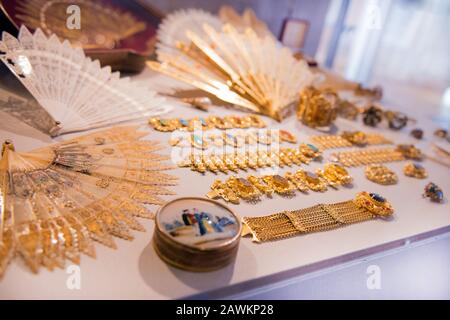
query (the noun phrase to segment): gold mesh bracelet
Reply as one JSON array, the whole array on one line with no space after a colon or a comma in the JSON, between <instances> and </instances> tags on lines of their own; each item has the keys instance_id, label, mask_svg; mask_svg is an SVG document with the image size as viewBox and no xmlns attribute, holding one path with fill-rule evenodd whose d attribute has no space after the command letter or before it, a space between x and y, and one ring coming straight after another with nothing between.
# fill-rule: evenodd
<instances>
[{"instance_id":1,"label":"gold mesh bracelet","mask_svg":"<svg viewBox=\"0 0 450 320\"><path fill-rule=\"evenodd\" d=\"M261 217L244 217L243 222L244 228L242 236L251 234L254 241L259 242L278 240L287 238L305 233L331 230L344 225L356 223L391 215L393 212L392 206L382 197L374 193L362 192L357 194L356 199L332 204L319 204L309 208L292 211L287 211Z\"/></svg>"}]
</instances>

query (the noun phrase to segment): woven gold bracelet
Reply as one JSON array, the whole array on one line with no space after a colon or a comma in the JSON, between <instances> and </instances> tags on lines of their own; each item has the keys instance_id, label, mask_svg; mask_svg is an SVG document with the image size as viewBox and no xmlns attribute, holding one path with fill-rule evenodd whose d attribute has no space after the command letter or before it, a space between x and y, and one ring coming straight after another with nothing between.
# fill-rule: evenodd
<instances>
[{"instance_id":1,"label":"woven gold bracelet","mask_svg":"<svg viewBox=\"0 0 450 320\"><path fill-rule=\"evenodd\" d=\"M311 137L312 141L320 148L323 149L341 148L355 146L377 145L388 144L392 144L392 142L380 134L367 134L361 131L349 132L346 131L339 135L323 135L315 136Z\"/></svg>"},{"instance_id":2,"label":"woven gold bracelet","mask_svg":"<svg viewBox=\"0 0 450 320\"><path fill-rule=\"evenodd\" d=\"M346 201L333 204L321 204L308 208L299 210L283 212L261 217L244 217L242 221L244 226L242 236L252 235L255 242L263 242L284 239L306 233L331 230L346 225L365 221L378 218L384 218L393 214L393 208L386 199L374 193L359 192L354 200Z\"/></svg>"},{"instance_id":3,"label":"woven gold bracelet","mask_svg":"<svg viewBox=\"0 0 450 320\"><path fill-rule=\"evenodd\" d=\"M334 162L338 162L344 166L349 167L353 167L365 165L407 160L407 159L420 160L424 157L421 150L412 145L398 145L397 147L369 149L367 150L355 150L335 153L331 155L331 160Z\"/></svg>"}]
</instances>

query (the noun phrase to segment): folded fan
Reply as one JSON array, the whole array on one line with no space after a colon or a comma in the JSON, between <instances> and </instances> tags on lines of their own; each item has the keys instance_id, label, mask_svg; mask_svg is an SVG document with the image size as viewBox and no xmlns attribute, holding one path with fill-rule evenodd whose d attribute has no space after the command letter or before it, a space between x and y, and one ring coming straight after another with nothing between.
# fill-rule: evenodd
<instances>
[{"instance_id":1,"label":"folded fan","mask_svg":"<svg viewBox=\"0 0 450 320\"><path fill-rule=\"evenodd\" d=\"M206 11L199 9L194 9L180 9L166 16L159 26L157 32L158 43L156 45L157 52L169 48L174 48L179 43L183 43L188 44L190 41L186 35L186 30L190 30L199 34L203 34L203 25L205 23L219 31L222 27L222 22L218 17Z\"/></svg>"},{"instance_id":2,"label":"folded fan","mask_svg":"<svg viewBox=\"0 0 450 320\"><path fill-rule=\"evenodd\" d=\"M26 27L22 26L17 39L4 31L0 43L0 58L18 78L44 109L48 112L55 122L55 126L49 133L54 135L90 129L149 116L159 115L170 110L164 99L144 85L132 81L128 78L120 78L120 74L116 72L112 73L110 67L101 67L99 62L86 57L82 49L72 47L67 40L61 43L55 35L47 38L41 30L37 29L32 35Z\"/></svg>"},{"instance_id":3,"label":"folded fan","mask_svg":"<svg viewBox=\"0 0 450 320\"><path fill-rule=\"evenodd\" d=\"M63 268L66 259L79 264L81 252L90 256L95 256L93 239L109 247L116 248L112 235L127 240L133 240L131 230L144 231L143 227L136 218L152 218L152 214L146 205L161 205L164 201L159 195L174 194L165 187L176 184L176 178L162 172L173 167L164 163L169 157L154 153L163 148L156 142L138 140L148 134L133 127L118 127L86 135L25 153L16 152L11 142L4 142L0 164L0 278L14 256L20 256L31 270L36 272L43 266L51 270L57 267Z\"/></svg>"},{"instance_id":4,"label":"folded fan","mask_svg":"<svg viewBox=\"0 0 450 320\"><path fill-rule=\"evenodd\" d=\"M218 14L220 18L224 23L228 23L232 25L237 29L241 31L245 31L245 29L250 28L254 30L258 36L263 37L269 36L275 39L275 37L269 29L266 23L258 18L255 13L251 8L245 8L241 16L233 7L227 5L223 5L219 10Z\"/></svg>"},{"instance_id":5,"label":"folded fan","mask_svg":"<svg viewBox=\"0 0 450 320\"><path fill-rule=\"evenodd\" d=\"M204 36L189 30L185 32L190 43L178 43L176 48L161 47L158 51L158 58L160 62L147 62L148 66L153 69L188 83L212 94L224 101L233 104L251 112L261 113L279 120L283 118L288 108L298 97L299 91L315 82L318 78L309 69L304 61L295 59L288 48L282 47L271 37L259 38L253 30L247 29L245 33L240 33L230 25L224 25L223 32L219 32L205 23L203 27Z\"/></svg>"}]
</instances>

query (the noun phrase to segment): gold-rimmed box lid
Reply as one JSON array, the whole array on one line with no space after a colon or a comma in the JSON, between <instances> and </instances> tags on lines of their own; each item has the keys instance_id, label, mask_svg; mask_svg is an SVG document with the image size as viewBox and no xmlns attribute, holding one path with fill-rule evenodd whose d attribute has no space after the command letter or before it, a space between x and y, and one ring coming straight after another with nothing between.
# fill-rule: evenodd
<instances>
[{"instance_id":1,"label":"gold-rimmed box lid","mask_svg":"<svg viewBox=\"0 0 450 320\"><path fill-rule=\"evenodd\" d=\"M240 220L230 208L218 202L203 198L186 197L176 199L162 206L155 215L155 232L153 238L154 247L159 256L166 262L176 267L193 271L208 271L218 269L232 262L236 256L242 227Z\"/></svg>"}]
</instances>

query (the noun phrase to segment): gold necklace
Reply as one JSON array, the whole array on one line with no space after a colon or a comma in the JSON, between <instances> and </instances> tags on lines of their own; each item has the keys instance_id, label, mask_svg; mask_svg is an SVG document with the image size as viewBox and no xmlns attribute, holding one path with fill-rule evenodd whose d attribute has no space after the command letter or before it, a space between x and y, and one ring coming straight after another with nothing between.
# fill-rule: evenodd
<instances>
[{"instance_id":1,"label":"gold necklace","mask_svg":"<svg viewBox=\"0 0 450 320\"><path fill-rule=\"evenodd\" d=\"M313 145L309 144L300 144L298 148L281 148L277 151L271 150L266 151L264 150L252 152L253 151L239 153L205 154L191 154L186 158L178 163L178 167L190 167L192 171L197 171L203 173L210 171L215 173L219 172L227 173L233 171L262 168L267 167L282 167L286 166L299 165L303 163L308 164L313 160L321 158L321 151Z\"/></svg>"},{"instance_id":2,"label":"gold necklace","mask_svg":"<svg viewBox=\"0 0 450 320\"><path fill-rule=\"evenodd\" d=\"M176 130L190 131L199 130L208 130L215 129L224 130L231 129L264 128L268 125L257 115L247 115L242 117L236 116L228 116L222 117L214 116L210 116L206 118L190 118L192 119L176 118L164 119L156 117L149 119L149 123L155 130L163 132L172 132Z\"/></svg>"},{"instance_id":3,"label":"gold necklace","mask_svg":"<svg viewBox=\"0 0 450 320\"><path fill-rule=\"evenodd\" d=\"M258 144L269 145L276 143L288 142L294 145L297 141L296 137L291 133L285 130L255 129L248 129L250 130L228 132L220 131L219 133L213 132L200 134L184 132L182 135L178 135L169 140L169 144L174 147L192 147L203 150L208 148L210 146L222 147L223 146L231 146L237 148L247 145L254 145Z\"/></svg>"},{"instance_id":4,"label":"gold necklace","mask_svg":"<svg viewBox=\"0 0 450 320\"><path fill-rule=\"evenodd\" d=\"M242 221L244 226L242 235L252 235L255 242L263 242L284 239L306 233L331 230L342 226L378 218L384 218L393 214L393 208L386 199L374 193L361 192L356 195L355 199L333 204L319 204L309 208L292 211L285 211L267 216L257 217L244 217Z\"/></svg>"}]
</instances>

